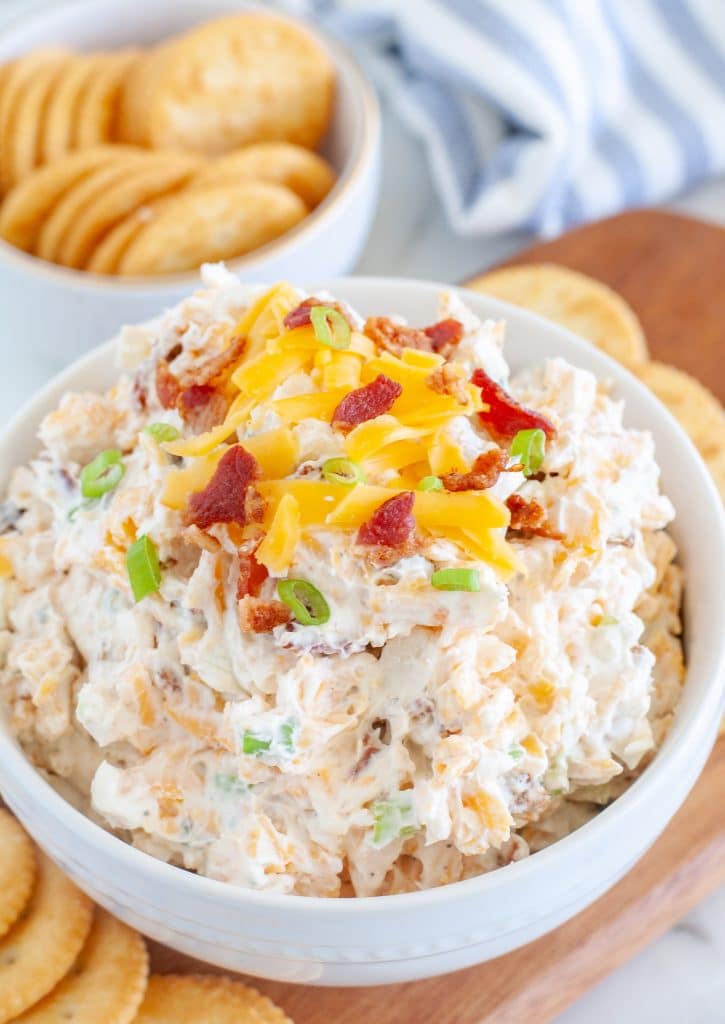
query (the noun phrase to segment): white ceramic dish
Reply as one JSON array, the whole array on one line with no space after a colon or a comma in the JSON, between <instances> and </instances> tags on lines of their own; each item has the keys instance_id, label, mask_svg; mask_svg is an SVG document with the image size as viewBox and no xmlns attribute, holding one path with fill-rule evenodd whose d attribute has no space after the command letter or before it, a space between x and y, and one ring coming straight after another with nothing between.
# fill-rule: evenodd
<instances>
[{"instance_id":1,"label":"white ceramic dish","mask_svg":"<svg viewBox=\"0 0 725 1024\"><path fill-rule=\"evenodd\" d=\"M380 123L377 97L353 58L341 45L313 30L326 47L337 69L337 97L333 120L322 149L339 175L336 187L314 212L285 236L228 265L245 281L291 278L302 267L307 277L326 278L351 272L365 243L376 206L379 182ZM0 306L7 338L18 340L56 369L66 365L126 323L147 319L192 291L197 273L154 278L117 278L67 270L25 254L0 240ZM0 35L0 63L44 45L60 45L84 51L150 43L220 15L260 5L237 0L73 0L38 10L30 17L18 19Z\"/></svg>"},{"instance_id":2,"label":"white ceramic dish","mask_svg":"<svg viewBox=\"0 0 725 1024\"><path fill-rule=\"evenodd\" d=\"M725 636L722 629L722 609L725 604L725 529L720 500L697 453L662 405L620 366L551 322L470 292L465 297L477 314L508 319L506 351L514 369L556 353L616 382L616 392L627 400L627 424L653 430L663 474L663 487L678 509L674 532L687 575L686 604L688 677L673 729L653 763L631 789L592 822L543 852L490 874L425 892L354 900L330 900L247 891L183 872L128 846L75 811L35 772L6 730L0 729L0 790L34 837L96 900L145 933L187 953L232 969L277 979L325 985L359 985L415 979L457 969L501 955L540 936L586 907L622 876L659 835L694 784L714 740L722 708L725 683ZM56 379L22 411L0 440L0 487L12 467L33 455L36 424L67 389L101 389L113 380L111 344L99 348ZM426 283L359 278L326 285L365 314L398 312L417 324L434 319L439 286Z\"/></svg>"}]
</instances>

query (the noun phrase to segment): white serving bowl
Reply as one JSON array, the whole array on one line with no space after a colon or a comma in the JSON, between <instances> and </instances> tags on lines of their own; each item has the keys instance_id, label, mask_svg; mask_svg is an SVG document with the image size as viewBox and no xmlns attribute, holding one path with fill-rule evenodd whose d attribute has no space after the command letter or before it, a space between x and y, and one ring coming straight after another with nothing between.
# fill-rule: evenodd
<instances>
[{"instance_id":1,"label":"white serving bowl","mask_svg":"<svg viewBox=\"0 0 725 1024\"><path fill-rule=\"evenodd\" d=\"M422 978L488 960L523 945L575 915L613 885L651 845L681 805L698 776L713 743L722 711L725 682L725 636L721 624L725 601L725 530L719 497L698 454L665 408L627 371L562 328L523 311L475 293L465 293L466 300L478 315L508 320L506 351L514 370L556 354L615 382L616 393L627 400L626 423L653 431L662 468L663 488L676 505L677 517L673 530L686 574L687 680L672 730L655 760L629 791L582 829L534 856L480 877L424 892L371 898L334 900L250 891L187 873L128 846L72 808L37 773L7 731L0 726L0 791L35 839L95 899L139 930L181 951L231 969L276 979L322 985L363 985ZM101 389L113 382L113 342L94 351L51 383L24 409L0 439L0 488L12 467L33 456L37 423L68 389ZM330 290L365 314L398 312L418 324L434 320L440 286L421 282L359 278L325 284Z\"/></svg>"},{"instance_id":2,"label":"white serving bowl","mask_svg":"<svg viewBox=\"0 0 725 1024\"><path fill-rule=\"evenodd\" d=\"M366 240L376 206L379 187L380 137L379 107L373 89L346 48L311 28L328 52L337 70L337 96L332 122L321 150L338 174L338 182L326 199L299 225L280 238L228 264L243 281L285 279L304 269L306 278L327 278L351 272ZM41 357L57 371L126 324L146 319L190 293L198 276L196 272L152 278L120 278L66 269L30 256L0 240L0 306L7 339L22 339L25 350ZM59 45L82 51L152 43L223 14L261 6L241 0L73 0L61 3L55 2L30 16L17 19L0 34L0 64L42 46Z\"/></svg>"}]
</instances>

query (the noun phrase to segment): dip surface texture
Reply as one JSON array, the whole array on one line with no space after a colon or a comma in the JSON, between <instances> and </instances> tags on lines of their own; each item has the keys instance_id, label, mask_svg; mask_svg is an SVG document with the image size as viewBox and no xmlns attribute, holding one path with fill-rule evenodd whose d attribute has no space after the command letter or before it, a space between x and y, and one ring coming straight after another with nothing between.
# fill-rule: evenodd
<instances>
[{"instance_id":1,"label":"dip surface texture","mask_svg":"<svg viewBox=\"0 0 725 1024\"><path fill-rule=\"evenodd\" d=\"M682 580L667 527L674 513L662 494L652 438L623 426L623 407L592 374L554 357L511 377L504 355L503 324L479 321L454 294L442 293L438 322L411 326L386 315L365 320L324 293L312 297L288 285L252 293L219 267L205 268L205 287L151 325L123 329L118 342L119 380L107 394L68 394L40 425L38 457L15 471L0 510L0 690L15 732L35 764L94 819L155 856L235 885L307 895L366 896L435 887L506 865L570 833L618 796L646 765L666 734L684 679L679 614Z\"/></svg>"}]
</instances>

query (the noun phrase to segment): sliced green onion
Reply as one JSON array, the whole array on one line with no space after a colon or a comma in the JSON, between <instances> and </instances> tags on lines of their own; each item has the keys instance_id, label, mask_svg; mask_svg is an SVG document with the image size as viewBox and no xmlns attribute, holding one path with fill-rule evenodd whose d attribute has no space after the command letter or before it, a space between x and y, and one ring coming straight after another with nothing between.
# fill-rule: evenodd
<instances>
[{"instance_id":1,"label":"sliced green onion","mask_svg":"<svg viewBox=\"0 0 725 1024\"><path fill-rule=\"evenodd\" d=\"M223 792L241 795L249 791L249 786L241 779L236 775L229 773L216 773L214 777L214 783L216 787Z\"/></svg>"},{"instance_id":2,"label":"sliced green onion","mask_svg":"<svg viewBox=\"0 0 725 1024\"><path fill-rule=\"evenodd\" d=\"M135 601L139 602L159 589L161 581L161 573L157 550L154 543L148 535L142 535L128 550L126 559L128 575Z\"/></svg>"},{"instance_id":3,"label":"sliced green onion","mask_svg":"<svg viewBox=\"0 0 725 1024\"><path fill-rule=\"evenodd\" d=\"M538 472L543 462L545 450L546 437L542 429L523 429L516 434L511 445L510 454L518 462L522 464L524 475L528 477Z\"/></svg>"},{"instance_id":4,"label":"sliced green onion","mask_svg":"<svg viewBox=\"0 0 725 1024\"><path fill-rule=\"evenodd\" d=\"M98 498L115 488L123 477L125 470L122 460L122 453L117 449L110 449L102 452L83 468L80 475L81 493L85 498Z\"/></svg>"},{"instance_id":5,"label":"sliced green onion","mask_svg":"<svg viewBox=\"0 0 725 1024\"><path fill-rule=\"evenodd\" d=\"M176 427L171 424L163 422L155 422L144 428L146 433L150 435L153 439L159 443L168 442L172 442L180 437L180 432Z\"/></svg>"},{"instance_id":6,"label":"sliced green onion","mask_svg":"<svg viewBox=\"0 0 725 1024\"><path fill-rule=\"evenodd\" d=\"M73 522L80 511L94 507L97 503L97 501L93 499L89 499L78 504L69 509L65 517L70 521Z\"/></svg>"},{"instance_id":7,"label":"sliced green onion","mask_svg":"<svg viewBox=\"0 0 725 1024\"><path fill-rule=\"evenodd\" d=\"M417 825L411 791L403 791L393 796L388 799L374 802L371 808L374 820L372 836L372 844L377 847L382 847L397 838L413 834L416 830Z\"/></svg>"},{"instance_id":8,"label":"sliced green onion","mask_svg":"<svg viewBox=\"0 0 725 1024\"><path fill-rule=\"evenodd\" d=\"M283 748L288 754L293 754L296 748L295 735L296 730L294 721L287 721L280 726L279 733L279 746Z\"/></svg>"},{"instance_id":9,"label":"sliced green onion","mask_svg":"<svg viewBox=\"0 0 725 1024\"><path fill-rule=\"evenodd\" d=\"M341 350L347 349L350 345L351 335L350 327L346 320L339 311L329 306L312 306L310 314L310 318L317 340L326 346Z\"/></svg>"},{"instance_id":10,"label":"sliced green onion","mask_svg":"<svg viewBox=\"0 0 725 1024\"><path fill-rule=\"evenodd\" d=\"M420 491L438 491L443 490L443 482L438 476L430 475L422 478L417 486Z\"/></svg>"},{"instance_id":11,"label":"sliced green onion","mask_svg":"<svg viewBox=\"0 0 725 1024\"><path fill-rule=\"evenodd\" d=\"M366 476L359 464L350 459L342 457L326 459L321 468L324 479L331 483L335 483L350 486L366 482Z\"/></svg>"},{"instance_id":12,"label":"sliced green onion","mask_svg":"<svg viewBox=\"0 0 725 1024\"><path fill-rule=\"evenodd\" d=\"M297 621L303 626L322 625L330 619L330 607L322 594L311 582L301 579L287 579L278 581L277 586L277 592L280 599L291 611Z\"/></svg>"},{"instance_id":13,"label":"sliced green onion","mask_svg":"<svg viewBox=\"0 0 725 1024\"><path fill-rule=\"evenodd\" d=\"M270 749L272 741L261 737L251 732L248 732L243 734L242 747L243 753L249 755L257 755Z\"/></svg>"},{"instance_id":14,"label":"sliced green onion","mask_svg":"<svg viewBox=\"0 0 725 1024\"><path fill-rule=\"evenodd\" d=\"M480 576L478 570L466 569L446 568L434 572L431 577L431 583L434 588L446 591L459 591L476 592L480 591Z\"/></svg>"},{"instance_id":15,"label":"sliced green onion","mask_svg":"<svg viewBox=\"0 0 725 1024\"><path fill-rule=\"evenodd\" d=\"M513 746L508 752L509 757L516 761L520 760L524 756L525 752L523 748L519 746Z\"/></svg>"},{"instance_id":16,"label":"sliced green onion","mask_svg":"<svg viewBox=\"0 0 725 1024\"><path fill-rule=\"evenodd\" d=\"M615 617L609 614L603 614L597 624L599 626L610 626L618 624L619 620Z\"/></svg>"}]
</instances>

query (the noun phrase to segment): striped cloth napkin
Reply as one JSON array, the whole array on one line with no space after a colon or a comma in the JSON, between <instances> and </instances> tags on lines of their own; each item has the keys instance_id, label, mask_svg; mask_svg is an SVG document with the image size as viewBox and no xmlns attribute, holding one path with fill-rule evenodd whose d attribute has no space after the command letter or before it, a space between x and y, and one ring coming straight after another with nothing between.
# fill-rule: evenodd
<instances>
[{"instance_id":1,"label":"striped cloth napkin","mask_svg":"<svg viewBox=\"0 0 725 1024\"><path fill-rule=\"evenodd\" d=\"M550 237L568 227L636 205L658 202L725 168L725 0L298 0L292 7L309 9L358 51L405 122L423 141L435 182L452 228L464 235L491 234L519 229Z\"/></svg>"}]
</instances>

